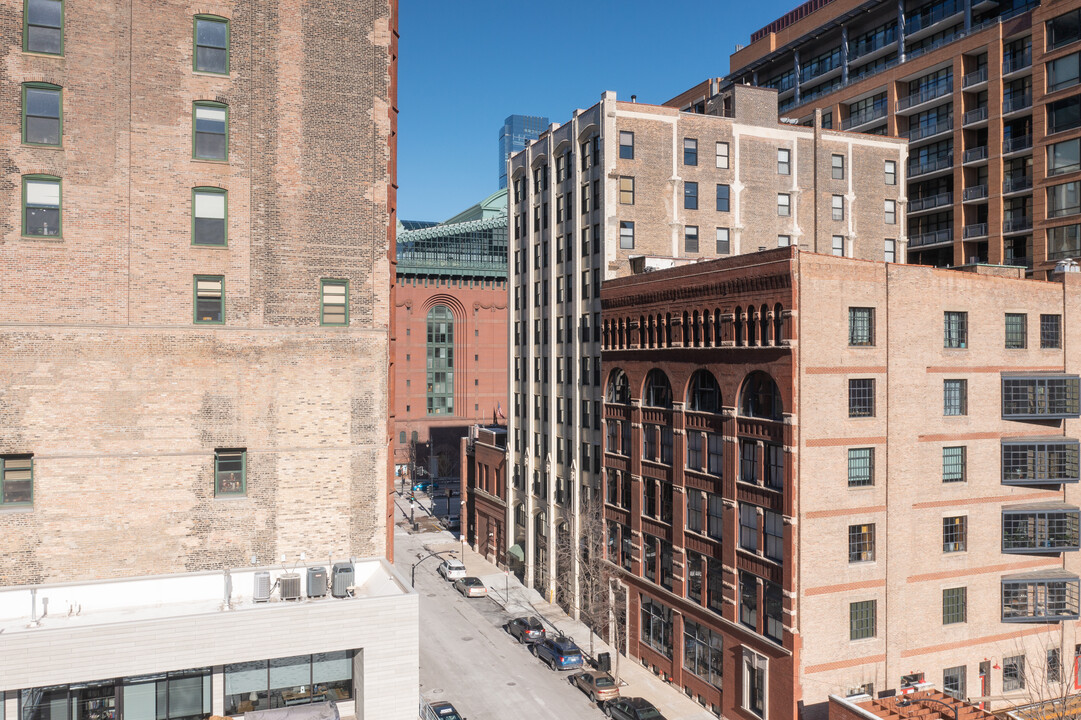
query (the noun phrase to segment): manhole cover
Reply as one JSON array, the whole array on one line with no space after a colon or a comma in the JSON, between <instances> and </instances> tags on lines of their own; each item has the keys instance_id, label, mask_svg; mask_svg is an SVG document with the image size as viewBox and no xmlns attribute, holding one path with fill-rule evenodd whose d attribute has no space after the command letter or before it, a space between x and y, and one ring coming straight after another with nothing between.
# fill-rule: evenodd
<instances>
[{"instance_id":1,"label":"manhole cover","mask_svg":"<svg viewBox=\"0 0 1081 720\"><path fill-rule=\"evenodd\" d=\"M515 686L516 684L516 683L512 681L510 682L506 682L507 686Z\"/></svg>"},{"instance_id":2,"label":"manhole cover","mask_svg":"<svg viewBox=\"0 0 1081 720\"><path fill-rule=\"evenodd\" d=\"M439 688L435 688L437 689L428 690L429 694L435 695L443 693L443 689Z\"/></svg>"},{"instance_id":3,"label":"manhole cover","mask_svg":"<svg viewBox=\"0 0 1081 720\"><path fill-rule=\"evenodd\" d=\"M473 640L473 637L467 636L461 638L461 641L466 642Z\"/></svg>"}]
</instances>

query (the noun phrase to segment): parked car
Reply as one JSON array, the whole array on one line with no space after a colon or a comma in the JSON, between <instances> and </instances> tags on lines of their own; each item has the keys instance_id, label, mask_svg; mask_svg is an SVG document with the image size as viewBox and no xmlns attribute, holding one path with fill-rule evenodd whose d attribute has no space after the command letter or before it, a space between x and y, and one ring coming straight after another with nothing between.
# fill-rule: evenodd
<instances>
[{"instance_id":1,"label":"parked car","mask_svg":"<svg viewBox=\"0 0 1081 720\"><path fill-rule=\"evenodd\" d=\"M531 616L523 616L514 619L509 622L506 627L508 633L512 636L518 639L519 643L529 643L538 642L544 640L546 636L546 631L542 623L537 617Z\"/></svg>"},{"instance_id":2,"label":"parked car","mask_svg":"<svg viewBox=\"0 0 1081 720\"><path fill-rule=\"evenodd\" d=\"M460 517L455 516L446 518L443 522L444 527L449 531L456 533L460 531L461 529Z\"/></svg>"},{"instance_id":3,"label":"parked car","mask_svg":"<svg viewBox=\"0 0 1081 720\"><path fill-rule=\"evenodd\" d=\"M479 578L471 576L457 578L454 583L454 587L464 596L469 598L478 597L485 597L487 594L487 589Z\"/></svg>"},{"instance_id":4,"label":"parked car","mask_svg":"<svg viewBox=\"0 0 1081 720\"><path fill-rule=\"evenodd\" d=\"M666 720L664 716L648 701L642 698L633 697L629 698L616 698L605 702L603 706L606 715L617 720Z\"/></svg>"},{"instance_id":5,"label":"parked car","mask_svg":"<svg viewBox=\"0 0 1081 720\"><path fill-rule=\"evenodd\" d=\"M466 569L464 565L459 559L449 558L443 560L438 567L438 573L445 579L449 581L466 577Z\"/></svg>"},{"instance_id":6,"label":"parked car","mask_svg":"<svg viewBox=\"0 0 1081 720\"><path fill-rule=\"evenodd\" d=\"M412 487L413 492L429 492L436 489L437 485L434 481L417 481Z\"/></svg>"},{"instance_id":7,"label":"parked car","mask_svg":"<svg viewBox=\"0 0 1081 720\"><path fill-rule=\"evenodd\" d=\"M560 636L556 638L547 638L531 645L531 651L535 656L554 670L567 670L581 668L584 663L581 651L569 637Z\"/></svg>"},{"instance_id":8,"label":"parked car","mask_svg":"<svg viewBox=\"0 0 1081 720\"><path fill-rule=\"evenodd\" d=\"M421 716L422 720L466 720L454 707L450 702L440 702L428 703L422 701L421 708Z\"/></svg>"},{"instance_id":9,"label":"parked car","mask_svg":"<svg viewBox=\"0 0 1081 720\"><path fill-rule=\"evenodd\" d=\"M598 703L618 697L619 691L613 677L609 673L589 670L576 673L570 676L570 682L588 695L592 702Z\"/></svg>"}]
</instances>

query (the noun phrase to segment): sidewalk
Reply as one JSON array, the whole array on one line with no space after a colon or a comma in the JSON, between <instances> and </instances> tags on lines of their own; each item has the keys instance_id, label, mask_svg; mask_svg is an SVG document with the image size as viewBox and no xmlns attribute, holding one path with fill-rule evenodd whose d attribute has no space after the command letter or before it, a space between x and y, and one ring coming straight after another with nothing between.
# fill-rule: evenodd
<instances>
[{"instance_id":1,"label":"sidewalk","mask_svg":"<svg viewBox=\"0 0 1081 720\"><path fill-rule=\"evenodd\" d=\"M513 573L505 573L466 545L464 563L468 574L479 577L488 589L488 596L512 616L525 615L537 615L547 626L573 638L584 653L588 654L590 632L586 626L570 618L558 605L547 603L536 590L523 586ZM636 661L622 655L619 659L620 695L643 697L653 703L668 720L716 720L716 716L683 694L680 688L666 683ZM458 542L441 539L424 544L431 551L449 550L460 556L462 545ZM617 654L598 637L594 636L592 653L610 652L614 671Z\"/></svg>"}]
</instances>

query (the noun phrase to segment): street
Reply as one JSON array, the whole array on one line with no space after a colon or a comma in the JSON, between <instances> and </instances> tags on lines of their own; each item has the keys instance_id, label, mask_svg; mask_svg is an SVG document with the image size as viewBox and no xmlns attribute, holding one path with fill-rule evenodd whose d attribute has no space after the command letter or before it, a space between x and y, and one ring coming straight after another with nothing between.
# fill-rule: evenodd
<instances>
[{"instance_id":1,"label":"street","mask_svg":"<svg viewBox=\"0 0 1081 720\"><path fill-rule=\"evenodd\" d=\"M590 703L584 694L568 683L569 672L553 672L532 656L526 646L521 645L501 628L510 618L495 601L489 598L466 600L436 573L440 558L433 556L416 569L416 588L420 596L420 690L425 699L450 701L467 720L488 720L604 717L603 712ZM418 554L427 555L424 544L450 542L450 534L431 532L410 535L399 524L395 534L397 568L407 579ZM399 505L398 520L405 518Z\"/></svg>"}]
</instances>

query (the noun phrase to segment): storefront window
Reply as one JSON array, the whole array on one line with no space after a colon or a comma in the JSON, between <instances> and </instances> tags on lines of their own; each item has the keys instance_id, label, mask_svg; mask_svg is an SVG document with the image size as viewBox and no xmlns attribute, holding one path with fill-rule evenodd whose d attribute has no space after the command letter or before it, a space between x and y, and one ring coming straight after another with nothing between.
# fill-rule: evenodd
<instances>
[{"instance_id":1,"label":"storefront window","mask_svg":"<svg viewBox=\"0 0 1081 720\"><path fill-rule=\"evenodd\" d=\"M338 651L225 666L225 715L238 715L252 710L273 709L316 702L349 700L352 696L352 659L349 651Z\"/></svg>"},{"instance_id":2,"label":"storefront window","mask_svg":"<svg viewBox=\"0 0 1081 720\"><path fill-rule=\"evenodd\" d=\"M129 678L124 679L123 693L124 720L201 720L211 715L211 668L192 670Z\"/></svg>"}]
</instances>

